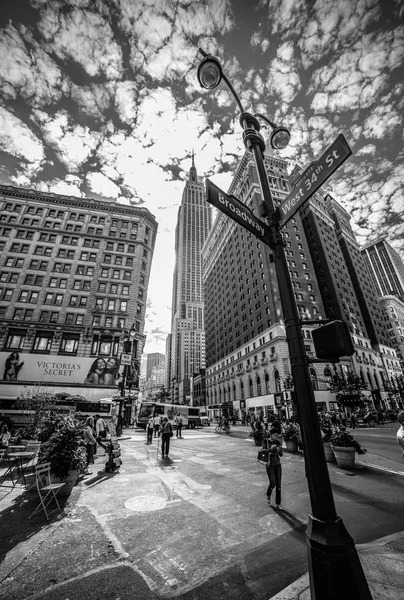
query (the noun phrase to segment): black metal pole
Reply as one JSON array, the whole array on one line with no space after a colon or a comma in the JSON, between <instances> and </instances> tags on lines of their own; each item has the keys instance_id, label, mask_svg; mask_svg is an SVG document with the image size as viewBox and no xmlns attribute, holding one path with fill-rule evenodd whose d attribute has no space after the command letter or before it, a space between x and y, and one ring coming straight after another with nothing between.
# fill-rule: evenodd
<instances>
[{"instance_id":1,"label":"black metal pole","mask_svg":"<svg viewBox=\"0 0 404 600\"><path fill-rule=\"evenodd\" d=\"M256 118L248 113L243 113L239 119L244 131L243 137L246 148L252 152L257 170L263 199L269 221L270 235L269 245L272 249L280 297L291 364L292 375L299 413L306 471L312 511L306 533L307 542L311 595L312 600L345 600L350 597L360 600L371 600L371 595L353 540L336 512L329 474L324 452L313 390L310 375L308 358L305 351L300 319L298 314L284 250L283 240L279 230L277 215L270 190L264 163L265 142L259 133L260 125Z\"/></svg>"}]
</instances>

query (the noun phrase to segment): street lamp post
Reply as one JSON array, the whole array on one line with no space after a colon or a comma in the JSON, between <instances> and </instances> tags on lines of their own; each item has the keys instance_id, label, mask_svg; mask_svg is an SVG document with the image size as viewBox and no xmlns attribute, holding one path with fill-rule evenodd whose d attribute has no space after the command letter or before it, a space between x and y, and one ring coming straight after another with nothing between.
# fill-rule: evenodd
<instances>
[{"instance_id":1,"label":"street lamp post","mask_svg":"<svg viewBox=\"0 0 404 600\"><path fill-rule=\"evenodd\" d=\"M198 80L202 87L209 89L217 88L222 78L232 93L241 112L240 123L243 129L243 139L245 146L253 155L257 171L269 229L267 242L272 250L281 303L290 358L292 375L300 419L306 472L312 510L306 532L311 594L312 599L321 600L325 599L344 600L348 597L354 597L358 600L372 599L353 540L336 512L329 474L323 448L321 434L309 370L309 361L305 351L300 318L298 314L284 250L283 240L279 228L279 215L275 208L268 182L264 161L265 141L259 132L260 126L258 119L245 111L235 91L223 72L219 60L200 49L203 59L198 68ZM265 122L272 127L271 146L276 149L285 148L290 138L289 132L264 118Z\"/></svg>"},{"instance_id":2,"label":"street lamp post","mask_svg":"<svg viewBox=\"0 0 404 600\"><path fill-rule=\"evenodd\" d=\"M133 362L133 344L134 338L136 334L135 326L133 324L129 331L125 331L123 339L123 353L131 355L131 365L126 364L123 366L122 379L120 383L120 394L118 414L117 424L116 431L118 437L121 437L122 433L123 425L122 420L123 422L122 411L124 402L125 394L125 385L127 377L128 377L129 369L133 368L132 364Z\"/></svg>"}]
</instances>

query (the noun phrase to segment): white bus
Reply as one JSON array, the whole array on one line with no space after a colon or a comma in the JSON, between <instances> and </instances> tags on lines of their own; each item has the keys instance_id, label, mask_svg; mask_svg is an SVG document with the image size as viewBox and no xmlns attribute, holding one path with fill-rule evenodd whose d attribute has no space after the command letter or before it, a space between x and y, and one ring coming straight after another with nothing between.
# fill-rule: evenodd
<instances>
[{"instance_id":1,"label":"white bus","mask_svg":"<svg viewBox=\"0 0 404 600\"><path fill-rule=\"evenodd\" d=\"M141 402L136 421L137 426L145 429L150 416L154 417L158 415L162 417L167 416L171 423L175 426L175 418L178 414L182 416L183 427L194 428L197 426L201 426L200 411L199 407L194 407L186 405L173 404L153 402L146 402Z\"/></svg>"}]
</instances>

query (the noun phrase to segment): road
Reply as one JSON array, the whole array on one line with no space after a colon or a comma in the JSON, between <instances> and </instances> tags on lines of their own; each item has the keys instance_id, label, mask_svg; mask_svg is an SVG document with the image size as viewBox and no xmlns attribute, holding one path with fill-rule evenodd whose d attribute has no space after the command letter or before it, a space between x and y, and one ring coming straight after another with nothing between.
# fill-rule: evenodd
<instances>
[{"instance_id":1,"label":"road","mask_svg":"<svg viewBox=\"0 0 404 600\"><path fill-rule=\"evenodd\" d=\"M155 438L152 446L145 445L145 432L130 430L131 439L121 441L123 463L119 474L104 474L102 457L97 458L93 476L84 480L72 495L70 513L47 533L42 529L28 537L34 549L2 584L2 592L8 600L22 600L49 588L50 580L55 587L38 597L49 600L114 597L118 588L121 600L131 599L135 588L140 599L179 597L185 600L198 600L209 597L215 600L267 600L307 571L305 529L310 508L303 456L285 453L283 459L283 511L268 508L265 497L267 482L265 470L256 460L258 448L249 440L215 434L212 428L184 431L184 440L173 438L169 461L160 459ZM358 545L404 529L403 477L387 471L377 471L361 465L354 472L342 470L332 463L329 468L338 513ZM390 444L378 436L387 432L374 429L358 431L369 450L377 450L376 444ZM102 597L94 586L104 574ZM35 537L46 534L46 543L34 545ZM79 581L80 594L76 590Z\"/></svg>"}]
</instances>

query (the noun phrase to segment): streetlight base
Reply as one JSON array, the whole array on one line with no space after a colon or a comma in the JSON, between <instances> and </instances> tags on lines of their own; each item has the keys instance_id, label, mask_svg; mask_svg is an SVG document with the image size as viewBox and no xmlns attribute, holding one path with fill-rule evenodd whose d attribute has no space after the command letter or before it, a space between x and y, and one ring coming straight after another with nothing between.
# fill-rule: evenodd
<instances>
[{"instance_id":1,"label":"streetlight base","mask_svg":"<svg viewBox=\"0 0 404 600\"><path fill-rule=\"evenodd\" d=\"M120 425L116 427L116 433L117 437L121 437L122 435L122 428Z\"/></svg>"},{"instance_id":2,"label":"streetlight base","mask_svg":"<svg viewBox=\"0 0 404 600\"><path fill-rule=\"evenodd\" d=\"M306 533L308 548L308 556L310 580L311 600L347 600L347 598L355 598L355 600L373 600L352 538L346 529L341 518L337 517L335 521L322 521L309 514L309 521Z\"/></svg>"}]
</instances>

